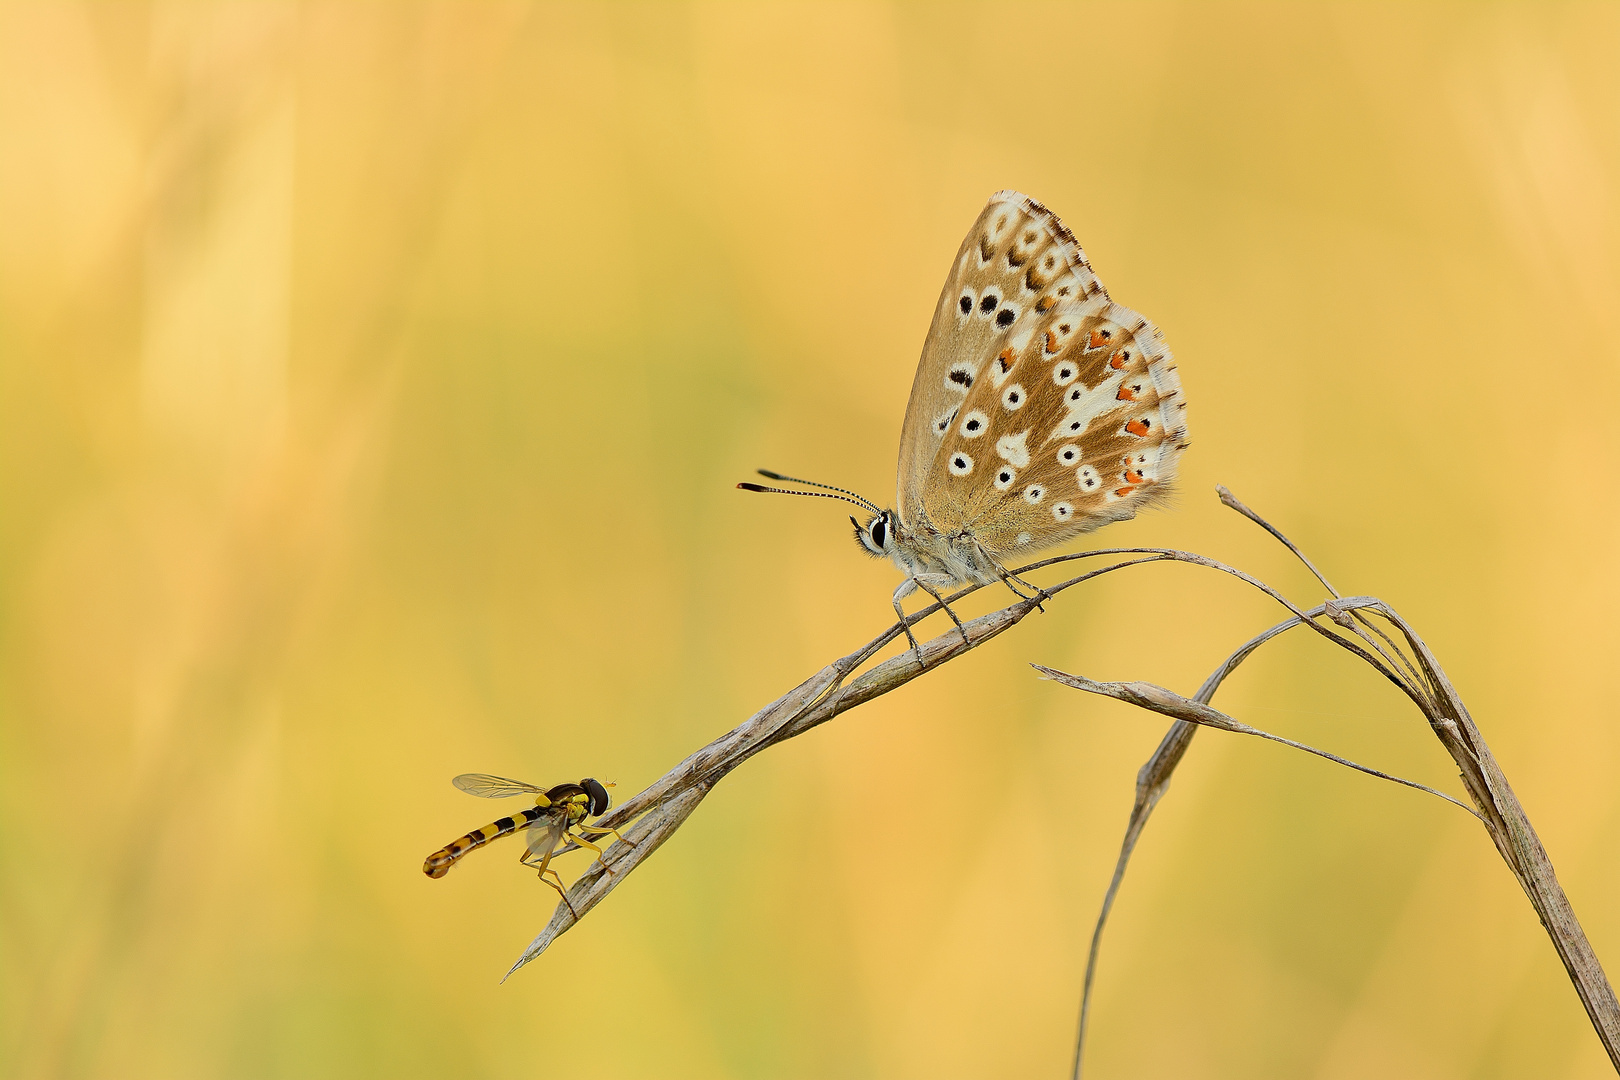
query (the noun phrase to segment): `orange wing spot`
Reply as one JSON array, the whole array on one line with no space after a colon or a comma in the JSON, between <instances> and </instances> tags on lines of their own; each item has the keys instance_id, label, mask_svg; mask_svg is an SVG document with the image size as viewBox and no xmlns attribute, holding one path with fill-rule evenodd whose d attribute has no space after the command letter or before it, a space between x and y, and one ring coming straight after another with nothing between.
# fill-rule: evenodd
<instances>
[{"instance_id":1,"label":"orange wing spot","mask_svg":"<svg viewBox=\"0 0 1620 1080\"><path fill-rule=\"evenodd\" d=\"M1135 490L1135 486L1125 486L1115 490L1114 494L1118 497L1123 497L1128 495Z\"/></svg>"},{"instance_id":2,"label":"orange wing spot","mask_svg":"<svg viewBox=\"0 0 1620 1080\"><path fill-rule=\"evenodd\" d=\"M1036 311L1043 314L1055 305L1055 301L1049 296L1044 296L1036 302Z\"/></svg>"},{"instance_id":3,"label":"orange wing spot","mask_svg":"<svg viewBox=\"0 0 1620 1080\"><path fill-rule=\"evenodd\" d=\"M1129 483L1134 484L1138 484L1144 479L1144 475L1140 470L1127 470L1123 474L1122 478Z\"/></svg>"},{"instance_id":4,"label":"orange wing spot","mask_svg":"<svg viewBox=\"0 0 1620 1080\"><path fill-rule=\"evenodd\" d=\"M1115 370L1122 370L1129 358L1128 352L1124 350L1120 350L1111 356L1109 362L1109 366Z\"/></svg>"},{"instance_id":5,"label":"orange wing spot","mask_svg":"<svg viewBox=\"0 0 1620 1080\"><path fill-rule=\"evenodd\" d=\"M1123 401L1135 401L1135 393L1130 387L1122 385L1116 396L1116 400Z\"/></svg>"},{"instance_id":6,"label":"orange wing spot","mask_svg":"<svg viewBox=\"0 0 1620 1080\"><path fill-rule=\"evenodd\" d=\"M1058 340L1054 331L1049 330L1046 335L1044 348L1046 353L1053 354L1058 351Z\"/></svg>"},{"instance_id":7,"label":"orange wing spot","mask_svg":"<svg viewBox=\"0 0 1620 1080\"><path fill-rule=\"evenodd\" d=\"M1103 329L1092 330L1089 339L1089 347L1092 349L1099 349L1105 346L1111 338L1111 332Z\"/></svg>"},{"instance_id":8,"label":"orange wing spot","mask_svg":"<svg viewBox=\"0 0 1620 1080\"><path fill-rule=\"evenodd\" d=\"M1145 420L1138 419L1130 422L1125 425L1125 430L1130 433L1139 437L1144 437L1148 434L1149 426Z\"/></svg>"}]
</instances>

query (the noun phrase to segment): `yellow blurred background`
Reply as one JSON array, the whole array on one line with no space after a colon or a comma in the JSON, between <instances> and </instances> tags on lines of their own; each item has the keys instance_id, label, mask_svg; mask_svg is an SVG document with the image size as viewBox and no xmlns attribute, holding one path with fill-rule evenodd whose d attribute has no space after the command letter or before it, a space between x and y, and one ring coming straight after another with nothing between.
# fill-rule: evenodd
<instances>
[{"instance_id":1,"label":"yellow blurred background","mask_svg":"<svg viewBox=\"0 0 1620 1080\"><path fill-rule=\"evenodd\" d=\"M1180 361L1193 431L1178 508L1106 530L1098 542L1178 545L1239 564L1313 604L1322 593L1276 545L1213 499L1220 481L1292 534L1344 592L1382 595L1425 632L1518 789L1601 956L1620 966L1620 708L1613 695L1620 459L1620 13L1614 5L6 3L0 11L0 1063L6 1077L1057 1077L1068 1068L1086 942L1158 719L1036 680L1028 662L1191 691L1225 653L1278 615L1236 584L1190 567L1150 567L1098 581L948 668L749 763L587 921L505 985L497 982L555 901L498 846L436 882L420 873L427 852L495 815L447 784L468 769L541 782L611 777L621 798L887 623L894 568L862 559L837 508L734 491L757 465L848 485L886 502L912 368L950 257L990 191L1015 186L1062 214L1117 299L1157 320ZM1439 801L1265 743L1201 734L1144 840L1104 947L1087 1073L1100 1077L1599 1077L1611 1072L1533 912L1475 821ZM1216 700L1236 717L1460 793L1451 765L1408 704L1347 656L1301 636L1260 653Z\"/></svg>"}]
</instances>

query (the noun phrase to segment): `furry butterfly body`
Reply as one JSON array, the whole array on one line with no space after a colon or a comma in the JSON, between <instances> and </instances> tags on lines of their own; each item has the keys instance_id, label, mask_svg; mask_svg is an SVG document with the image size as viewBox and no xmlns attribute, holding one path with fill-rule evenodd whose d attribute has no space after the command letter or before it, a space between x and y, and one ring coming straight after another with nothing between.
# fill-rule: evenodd
<instances>
[{"instance_id":1,"label":"furry butterfly body","mask_svg":"<svg viewBox=\"0 0 1620 1080\"><path fill-rule=\"evenodd\" d=\"M1039 202L1012 190L993 195L961 245L936 307L911 392L901 436L896 509L881 509L848 491L810 484L865 507L871 516L855 525L857 539L869 554L892 559L907 576L894 595L894 608L917 587L937 597L941 588L1002 580L1018 591L1006 563L1134 514L1165 496L1188 440L1184 400L1173 359L1157 328L1140 314L1112 302L1068 228Z\"/></svg>"}]
</instances>

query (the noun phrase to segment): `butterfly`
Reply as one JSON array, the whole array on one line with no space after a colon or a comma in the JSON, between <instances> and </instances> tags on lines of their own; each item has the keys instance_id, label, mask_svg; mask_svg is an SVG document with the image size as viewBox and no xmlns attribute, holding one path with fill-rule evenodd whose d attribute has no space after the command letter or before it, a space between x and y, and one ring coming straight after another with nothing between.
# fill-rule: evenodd
<instances>
[{"instance_id":1,"label":"butterfly","mask_svg":"<svg viewBox=\"0 0 1620 1080\"><path fill-rule=\"evenodd\" d=\"M1002 581L1020 597L1045 595L1007 570L1005 564L1121 519L1165 498L1188 439L1184 400L1174 361L1157 327L1136 312L1112 302L1070 230L1040 202L1010 189L993 194L960 247L937 304L916 373L901 432L895 509L885 509L851 491L759 469L764 477L820 490L811 491L738 484L747 490L843 499L867 511L865 522L850 518L863 551L895 562L907 577L893 594L893 604L919 662L921 650L905 621L902 601L919 588L942 603L941 589Z\"/></svg>"}]
</instances>

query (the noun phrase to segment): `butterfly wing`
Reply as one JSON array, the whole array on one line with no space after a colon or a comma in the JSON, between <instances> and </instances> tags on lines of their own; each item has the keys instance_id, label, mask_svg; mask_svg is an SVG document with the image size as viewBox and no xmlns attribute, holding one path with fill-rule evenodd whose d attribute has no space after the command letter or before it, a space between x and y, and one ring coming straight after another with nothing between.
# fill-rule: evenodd
<instances>
[{"instance_id":1,"label":"butterfly wing","mask_svg":"<svg viewBox=\"0 0 1620 1080\"><path fill-rule=\"evenodd\" d=\"M990 252L984 272L1023 265L1026 274L1009 290L1005 273L981 288L971 314L954 309L970 326L985 315L983 298L997 288L997 308L1014 307L1015 315L1003 335L987 339L994 351L972 359L952 360L946 375L960 371L968 377L963 393L944 404L930 426L937 447L917 487L916 503L934 528L947 535L967 531L999 562L1036 551L1113 521L1124 520L1166 493L1187 440L1184 402L1175 365L1158 329L1136 312L1110 301L1066 228L1039 204L1017 195L1020 215L997 233L995 222L1015 204L993 199L965 246L969 266ZM958 259L959 296L975 286ZM1089 282L1092 290L1076 299L1062 294ZM1036 249L1025 259L1020 244Z\"/></svg>"},{"instance_id":2,"label":"butterfly wing","mask_svg":"<svg viewBox=\"0 0 1620 1080\"><path fill-rule=\"evenodd\" d=\"M544 794L544 789L518 781L487 774L470 773L458 775L451 780L455 787L469 794L486 798L502 798L525 794Z\"/></svg>"},{"instance_id":3,"label":"butterfly wing","mask_svg":"<svg viewBox=\"0 0 1620 1080\"><path fill-rule=\"evenodd\" d=\"M923 489L947 433L963 409L965 399L983 380L986 368L1027 321L1058 306L1107 295L1070 232L1043 205L1017 192L1004 190L993 195L964 239L943 289L922 351L903 426L899 451L897 509L903 522L914 526L932 512L923 500Z\"/></svg>"}]
</instances>

